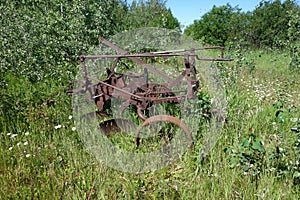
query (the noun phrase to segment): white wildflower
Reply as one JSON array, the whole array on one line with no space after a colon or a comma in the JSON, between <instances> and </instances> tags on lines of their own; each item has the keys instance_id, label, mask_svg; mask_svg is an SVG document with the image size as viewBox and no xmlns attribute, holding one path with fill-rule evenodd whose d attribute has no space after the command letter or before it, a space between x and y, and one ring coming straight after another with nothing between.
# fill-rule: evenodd
<instances>
[{"instance_id":1,"label":"white wildflower","mask_svg":"<svg viewBox=\"0 0 300 200\"><path fill-rule=\"evenodd\" d=\"M70 114L68 118L71 120L73 118Z\"/></svg>"},{"instance_id":2,"label":"white wildflower","mask_svg":"<svg viewBox=\"0 0 300 200\"><path fill-rule=\"evenodd\" d=\"M28 136L29 134L29 132L25 132L25 136Z\"/></svg>"},{"instance_id":3,"label":"white wildflower","mask_svg":"<svg viewBox=\"0 0 300 200\"><path fill-rule=\"evenodd\" d=\"M76 127L72 127L72 131L75 131L76 129Z\"/></svg>"},{"instance_id":4,"label":"white wildflower","mask_svg":"<svg viewBox=\"0 0 300 200\"><path fill-rule=\"evenodd\" d=\"M10 133L7 133L7 136L9 136L13 133L8 132Z\"/></svg>"},{"instance_id":5,"label":"white wildflower","mask_svg":"<svg viewBox=\"0 0 300 200\"><path fill-rule=\"evenodd\" d=\"M298 122L299 119L297 118L290 118L290 121L294 123L297 122Z\"/></svg>"},{"instance_id":6,"label":"white wildflower","mask_svg":"<svg viewBox=\"0 0 300 200\"><path fill-rule=\"evenodd\" d=\"M58 125L53 128L58 129L59 129L63 126L60 125Z\"/></svg>"},{"instance_id":7,"label":"white wildflower","mask_svg":"<svg viewBox=\"0 0 300 200\"><path fill-rule=\"evenodd\" d=\"M24 146L28 145L28 144L27 140L25 143L24 141Z\"/></svg>"},{"instance_id":8,"label":"white wildflower","mask_svg":"<svg viewBox=\"0 0 300 200\"><path fill-rule=\"evenodd\" d=\"M16 137L18 134L12 134L11 137L12 138Z\"/></svg>"},{"instance_id":9,"label":"white wildflower","mask_svg":"<svg viewBox=\"0 0 300 200\"><path fill-rule=\"evenodd\" d=\"M20 142L18 142L17 144L18 148L20 146Z\"/></svg>"},{"instance_id":10,"label":"white wildflower","mask_svg":"<svg viewBox=\"0 0 300 200\"><path fill-rule=\"evenodd\" d=\"M9 147L8 151L9 150L10 152L13 148L14 147Z\"/></svg>"},{"instance_id":11,"label":"white wildflower","mask_svg":"<svg viewBox=\"0 0 300 200\"><path fill-rule=\"evenodd\" d=\"M27 159L28 158L30 157L30 154L27 154L25 155Z\"/></svg>"}]
</instances>

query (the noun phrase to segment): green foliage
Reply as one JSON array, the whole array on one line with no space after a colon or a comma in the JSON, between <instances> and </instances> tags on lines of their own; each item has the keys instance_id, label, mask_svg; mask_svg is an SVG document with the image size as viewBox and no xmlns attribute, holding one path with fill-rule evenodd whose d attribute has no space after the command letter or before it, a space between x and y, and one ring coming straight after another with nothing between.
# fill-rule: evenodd
<instances>
[{"instance_id":1,"label":"green foliage","mask_svg":"<svg viewBox=\"0 0 300 200\"><path fill-rule=\"evenodd\" d=\"M118 24L120 21L117 11L120 7L117 1L91 1L61 1L54 0L46 2L40 1L11 1L0 4L2 18L1 35L3 39L1 43L1 68L11 71L17 76L24 75L29 77L33 81L38 81L47 78L55 78L60 80L71 77L77 63L79 55L87 51L92 47L97 44L97 39L100 35L105 37L119 30ZM67 75L67 77L61 77L62 74Z\"/></svg>"},{"instance_id":2,"label":"green foliage","mask_svg":"<svg viewBox=\"0 0 300 200\"><path fill-rule=\"evenodd\" d=\"M296 72L300 72L300 28L300 12L296 12L290 11L287 13L290 15L290 19L288 23L288 32L289 44L290 54L291 60L289 64L289 69L292 71Z\"/></svg>"},{"instance_id":3,"label":"green foliage","mask_svg":"<svg viewBox=\"0 0 300 200\"><path fill-rule=\"evenodd\" d=\"M297 23L297 17L300 11L299 5L294 0L286 0L282 2L279 0L274 1L261 1L254 11L245 13L240 11L242 10L237 7L234 8L229 4L220 7L215 6L207 13L202 16L200 20L195 20L194 23L185 29L185 34L191 36L197 40L203 39L204 42L214 45L222 45L222 46L230 44L254 47L269 47L284 48L288 47L289 37L287 32L294 32L296 33L299 28L295 23ZM290 26L294 26L294 30L291 30Z\"/></svg>"},{"instance_id":4,"label":"green foliage","mask_svg":"<svg viewBox=\"0 0 300 200\"><path fill-rule=\"evenodd\" d=\"M9 71L13 72L17 76L27 76L30 80L34 82L46 79L57 79L65 82L71 78L77 70L78 60L79 55L86 53L97 45L99 36L107 37L120 31L137 27L155 26L157 27L178 28L179 24L176 18L173 17L171 11L165 7L165 3L160 1L142 1L133 8L129 9L125 1L117 0L105 1L107 0L71 1L66 0L62 1L54 0L46 1L19 1L1 2L0 6L1 12L1 40L0 64L1 73ZM4 81L0 81L3 85Z\"/></svg>"},{"instance_id":5,"label":"green foliage","mask_svg":"<svg viewBox=\"0 0 300 200\"><path fill-rule=\"evenodd\" d=\"M238 76L233 78L227 77L235 80L235 87L225 84L228 99L227 118L219 139L215 147L203 162L199 157L199 151L205 135L195 139L196 150L186 152L179 160L158 171L142 174L123 173L108 167L98 161L87 150L81 141L74 125L69 97L62 90L60 81L56 80L40 84L32 84L26 77L17 77L10 73L4 74L7 81L4 89L1 89L1 100L6 103L0 104L0 180L1 187L0 196L4 199L61 199L137 199L251 199L297 199L299 195L299 168L300 142L299 133L290 132L290 128L300 123L290 122L290 118L299 118L299 79L292 76L286 68L280 66L288 60L285 53L257 51L234 51L231 55L237 54L241 59ZM119 148L136 151L134 140L130 135L125 135ZM208 109L210 100L206 93L201 93L198 104ZM250 73L245 61L257 58L254 71ZM286 113L284 120L279 123L276 119L276 112L279 108ZM222 67L230 72L230 67L237 63L228 63ZM261 102L257 99L263 94L270 95ZM271 85L268 90L262 91L267 85ZM115 135L120 140L124 135ZM224 147L230 151L224 152Z\"/></svg>"},{"instance_id":6,"label":"green foliage","mask_svg":"<svg viewBox=\"0 0 300 200\"><path fill-rule=\"evenodd\" d=\"M230 153L231 155L230 159L230 163L231 167L241 167L245 174L249 174L253 176L255 176L262 172L261 171L263 167L263 161L265 153L265 149L262 142L260 138L252 134L250 134L250 135L243 138L238 145L236 149L232 149Z\"/></svg>"},{"instance_id":7,"label":"green foliage","mask_svg":"<svg viewBox=\"0 0 300 200\"><path fill-rule=\"evenodd\" d=\"M128 16L126 22L128 28L152 27L157 27L171 29L180 29L180 24L178 20L173 16L171 10L166 8L166 1L162 0L153 0L139 1L137 2L134 0L130 6L129 7Z\"/></svg>"},{"instance_id":8,"label":"green foliage","mask_svg":"<svg viewBox=\"0 0 300 200\"><path fill-rule=\"evenodd\" d=\"M96 45L99 34L106 36L130 27L126 22L130 8L122 1L115 5L112 1L44 1L31 0L27 1L1 1L1 20L0 85L0 182L1 186L0 195L2 199L59 199L63 198L68 199L177 199L295 199L299 198L300 170L300 135L291 131L292 127L299 126L299 78L288 72L286 64L289 58L285 53L274 51L268 53L264 51L245 51L240 48L232 49L231 55L237 59L233 63L220 65L228 100L228 115L218 143L204 162L200 162L198 150L187 152L175 163L153 173L139 174L127 174L111 169L100 163L88 152L81 142L71 115L71 103L62 86L76 70L78 55L87 52L91 46ZM289 15L288 40L292 60L290 69L295 70L299 65L299 15L291 11ZM210 107L210 99L206 92L198 93L200 109L192 111L203 114L204 120L208 119L207 112ZM237 42L243 46L248 37L242 38L244 32L231 30L236 35L229 35L225 43ZM155 19L144 24L164 26L163 20ZM179 115L173 105L168 104L166 109L175 115ZM247 27L245 20L233 17L242 22L238 27ZM133 139L129 138L125 146L134 146ZM195 147L201 147L202 140L195 140ZM253 176L258 178L254 184L252 180ZM230 150L223 152L224 147ZM243 15L247 21L249 16Z\"/></svg>"},{"instance_id":9,"label":"green foliage","mask_svg":"<svg viewBox=\"0 0 300 200\"><path fill-rule=\"evenodd\" d=\"M238 8L234 8L227 4L228 5L218 7L214 5L212 9L209 13L204 14L200 20L195 20L193 24L185 29L185 35L190 35L194 39L198 40L203 38L204 42L214 45L219 45L224 46L230 35L232 31L236 31L237 33L238 27L235 26L243 26L238 23L233 23L232 19L233 20L240 19L238 18L243 17Z\"/></svg>"},{"instance_id":10,"label":"green foliage","mask_svg":"<svg viewBox=\"0 0 300 200\"><path fill-rule=\"evenodd\" d=\"M280 0L273 1L264 1L260 2L259 6L254 10L250 21L249 28L249 33L252 39L252 43L258 46L281 47L286 46L286 42L288 41L288 24L291 16L288 12L295 14L299 11L299 6L294 1L288 0L284 1L282 4Z\"/></svg>"}]
</instances>

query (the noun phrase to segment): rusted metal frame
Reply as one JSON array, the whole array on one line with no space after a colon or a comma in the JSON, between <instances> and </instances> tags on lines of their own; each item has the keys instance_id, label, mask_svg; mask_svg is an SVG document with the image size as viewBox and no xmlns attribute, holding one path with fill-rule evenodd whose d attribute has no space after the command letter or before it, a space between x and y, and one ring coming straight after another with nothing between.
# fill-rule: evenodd
<instances>
[{"instance_id":1,"label":"rusted metal frame","mask_svg":"<svg viewBox=\"0 0 300 200\"><path fill-rule=\"evenodd\" d=\"M232 61L235 59L227 58L199 58L198 54L197 56L196 54L195 56L197 60L206 61Z\"/></svg>"},{"instance_id":2,"label":"rusted metal frame","mask_svg":"<svg viewBox=\"0 0 300 200\"><path fill-rule=\"evenodd\" d=\"M151 92L146 94L150 96L152 95L156 95L170 93L179 93L186 92L186 90L172 90L168 92ZM137 95L142 95L146 93L144 93L134 93Z\"/></svg>"},{"instance_id":3,"label":"rusted metal frame","mask_svg":"<svg viewBox=\"0 0 300 200\"><path fill-rule=\"evenodd\" d=\"M144 102L143 100L142 103L138 103L134 101L131 100L130 106L131 105L136 105L137 109L137 113L141 120L142 119L143 121L147 120L147 117L144 116L143 111L147 109L149 105L156 104L160 104L166 102L171 102L180 103L181 101L181 99L186 98L186 95L182 96L178 96L172 97L160 98L154 99L148 98L144 98Z\"/></svg>"},{"instance_id":4,"label":"rusted metal frame","mask_svg":"<svg viewBox=\"0 0 300 200\"><path fill-rule=\"evenodd\" d=\"M82 87L85 87L84 91L88 91L88 94L86 96L86 101L89 102L90 102L93 97L94 93L95 95L95 91L94 87L90 87L90 85L92 85L88 77L86 68L85 63L85 57L81 56L80 59L82 67L82 73L84 82L84 86ZM79 92L81 92L80 90Z\"/></svg>"},{"instance_id":5,"label":"rusted metal frame","mask_svg":"<svg viewBox=\"0 0 300 200\"><path fill-rule=\"evenodd\" d=\"M189 59L189 54L186 54L185 59L184 57L185 62L186 72L187 83L188 89L187 87L188 91L188 97L191 98L193 97L193 92L191 80L190 74L191 70L191 67Z\"/></svg>"},{"instance_id":6,"label":"rusted metal frame","mask_svg":"<svg viewBox=\"0 0 300 200\"><path fill-rule=\"evenodd\" d=\"M183 95L181 96L176 96L168 97L153 99L150 101L154 104L159 104L165 102L172 102L179 103L183 100L181 99L186 99L187 97L187 95Z\"/></svg>"},{"instance_id":7,"label":"rusted metal frame","mask_svg":"<svg viewBox=\"0 0 300 200\"><path fill-rule=\"evenodd\" d=\"M171 102L180 103L182 100L187 98L186 95L183 95L181 96L167 97L155 99L146 99L150 102L148 103L156 104L160 104L164 102ZM130 98L132 99L126 101L121 105L119 110L118 117L121 118L121 116L125 109L131 105L136 105L137 107L137 109L140 114L139 117L141 114L141 119L145 118L142 114L143 108L142 110L142 106L138 106L141 104L137 102L136 101L134 98ZM136 94L139 95L143 95L141 94Z\"/></svg>"},{"instance_id":8,"label":"rusted metal frame","mask_svg":"<svg viewBox=\"0 0 300 200\"><path fill-rule=\"evenodd\" d=\"M73 89L73 85L77 83L81 83L79 84L83 85L82 87L86 86L84 84L84 81L82 80L75 80L73 81L68 83L68 88L67 93L71 94L74 95L72 94L76 94L79 92L74 92L74 90L78 90L82 88L79 88Z\"/></svg>"},{"instance_id":9,"label":"rusted metal frame","mask_svg":"<svg viewBox=\"0 0 300 200\"><path fill-rule=\"evenodd\" d=\"M82 67L82 75L84 80L84 84L85 86L90 85L88 83L89 81L86 68L85 63L85 57L84 56L80 56L80 60Z\"/></svg>"},{"instance_id":10,"label":"rusted metal frame","mask_svg":"<svg viewBox=\"0 0 300 200\"><path fill-rule=\"evenodd\" d=\"M113 86L110 84L106 83L102 81L100 81L98 82L106 86L114 89L126 95L130 95L128 96L133 97L137 99L141 99L143 97L138 96L123 89L119 88L115 86ZM131 98L125 98L126 100Z\"/></svg>"},{"instance_id":11,"label":"rusted metal frame","mask_svg":"<svg viewBox=\"0 0 300 200\"><path fill-rule=\"evenodd\" d=\"M138 100L138 99L131 98L130 102L131 104L129 105L135 105L137 107L137 111L140 111L140 113L142 113L141 111L147 110L145 109L149 108L153 103L152 100L148 97L143 97L142 100ZM142 120L143 119L143 115L141 115Z\"/></svg>"},{"instance_id":12,"label":"rusted metal frame","mask_svg":"<svg viewBox=\"0 0 300 200\"><path fill-rule=\"evenodd\" d=\"M130 57L128 58L146 68L151 72L155 74L160 76L160 77L164 79L168 82L170 82L172 79L163 73L157 70L150 65L149 65L145 63L141 60L137 58L133 57ZM122 54L128 54L128 52L122 49L108 41L101 37L99 40L106 45L119 52Z\"/></svg>"},{"instance_id":13,"label":"rusted metal frame","mask_svg":"<svg viewBox=\"0 0 300 200\"><path fill-rule=\"evenodd\" d=\"M150 54L152 55L144 54L117 54L115 55L82 55L82 57L89 59L109 58L128 58L132 60L138 64L143 65L141 66L145 67L150 71L154 73L161 72L159 71L158 71L150 65L149 65L137 58L140 57L183 57L187 54ZM201 58L196 54L189 54L190 56L194 56L198 59L196 60L209 61L231 61L234 59L226 58ZM165 74L164 76L166 76ZM152 70L154 71L151 71Z\"/></svg>"},{"instance_id":14,"label":"rusted metal frame","mask_svg":"<svg viewBox=\"0 0 300 200\"><path fill-rule=\"evenodd\" d=\"M155 54L141 53L139 54L118 54L110 55L112 54L95 55L83 55L85 58L90 59L108 58L128 58L130 59L140 57L147 57L145 58L154 57L167 57L178 56L176 57L185 56L181 54ZM146 64L145 62L144 64Z\"/></svg>"},{"instance_id":15,"label":"rusted metal frame","mask_svg":"<svg viewBox=\"0 0 300 200\"><path fill-rule=\"evenodd\" d=\"M151 52L149 53L158 54L166 54L171 53L186 52L190 52L192 50L197 51L202 50L215 49L219 49L224 50L224 48L220 46L209 46L211 47L207 47L195 48L187 49L171 50L163 51Z\"/></svg>"},{"instance_id":16,"label":"rusted metal frame","mask_svg":"<svg viewBox=\"0 0 300 200\"><path fill-rule=\"evenodd\" d=\"M144 68L144 77L147 89L149 86L149 78L148 69L146 68Z\"/></svg>"},{"instance_id":17,"label":"rusted metal frame","mask_svg":"<svg viewBox=\"0 0 300 200\"><path fill-rule=\"evenodd\" d=\"M173 82L168 83L168 88L172 88L181 84L183 79L187 72L185 69L177 78L172 81ZM195 80L191 80L192 83L196 81L196 78ZM194 73L193 71L192 73Z\"/></svg>"},{"instance_id":18,"label":"rusted metal frame","mask_svg":"<svg viewBox=\"0 0 300 200\"><path fill-rule=\"evenodd\" d=\"M191 68L191 72L193 76L193 80L196 80L196 76L197 72L195 66L195 55L194 57L195 53L195 49L193 48L192 47L190 51L191 53L191 63L190 61Z\"/></svg>"},{"instance_id":19,"label":"rusted metal frame","mask_svg":"<svg viewBox=\"0 0 300 200\"><path fill-rule=\"evenodd\" d=\"M168 89L169 88L173 88L175 86L179 85L183 79L183 78L186 74L186 70L184 70L177 78L167 84Z\"/></svg>"},{"instance_id":20,"label":"rusted metal frame","mask_svg":"<svg viewBox=\"0 0 300 200\"><path fill-rule=\"evenodd\" d=\"M111 72L112 70L114 72L117 65L120 60L120 58L116 58L111 68Z\"/></svg>"}]
</instances>

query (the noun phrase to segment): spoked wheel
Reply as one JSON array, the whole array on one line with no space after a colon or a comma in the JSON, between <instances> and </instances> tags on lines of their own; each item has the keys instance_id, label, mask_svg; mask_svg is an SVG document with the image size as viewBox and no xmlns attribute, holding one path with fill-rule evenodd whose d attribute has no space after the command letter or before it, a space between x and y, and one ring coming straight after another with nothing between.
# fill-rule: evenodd
<instances>
[{"instance_id":1,"label":"spoked wheel","mask_svg":"<svg viewBox=\"0 0 300 200\"><path fill-rule=\"evenodd\" d=\"M190 148L193 148L194 145L192 135L191 133L184 122L183 123L180 119L170 115L156 115L146 119L143 123L136 136L136 145L139 146L140 144L140 138L142 129L152 124L160 122L167 122L177 126L185 132L187 138L188 138L190 146Z\"/></svg>"}]
</instances>

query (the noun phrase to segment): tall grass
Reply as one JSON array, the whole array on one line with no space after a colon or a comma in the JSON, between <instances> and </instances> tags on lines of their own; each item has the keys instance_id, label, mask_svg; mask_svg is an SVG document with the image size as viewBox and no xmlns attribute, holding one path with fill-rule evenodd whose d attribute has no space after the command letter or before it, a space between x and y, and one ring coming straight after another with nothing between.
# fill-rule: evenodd
<instances>
[{"instance_id":1,"label":"tall grass","mask_svg":"<svg viewBox=\"0 0 300 200\"><path fill-rule=\"evenodd\" d=\"M199 157L199 149L188 151L175 163L157 171L143 174L133 174L117 171L98 162L85 148L77 134L72 115L70 98L66 95L63 86L54 80L43 84L31 84L28 80L7 75L7 86L1 90L0 125L0 139L1 145L0 158L0 199L158 199L298 199L300 195L300 143L299 134L291 131L292 127L300 124L300 82L299 75L291 74L288 70L289 58L284 53L259 51L232 53L236 59L233 63L220 66L226 88L229 108L226 123L217 144L206 158ZM201 140L197 140L196 146L201 147Z\"/></svg>"}]
</instances>

